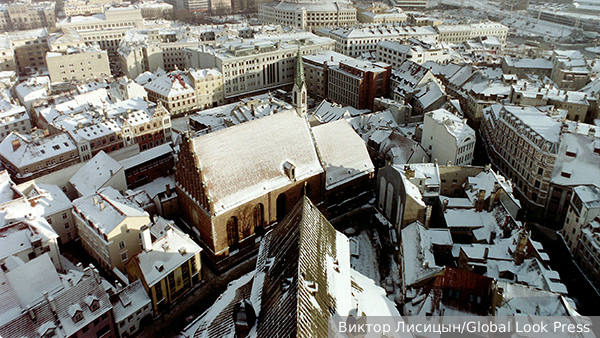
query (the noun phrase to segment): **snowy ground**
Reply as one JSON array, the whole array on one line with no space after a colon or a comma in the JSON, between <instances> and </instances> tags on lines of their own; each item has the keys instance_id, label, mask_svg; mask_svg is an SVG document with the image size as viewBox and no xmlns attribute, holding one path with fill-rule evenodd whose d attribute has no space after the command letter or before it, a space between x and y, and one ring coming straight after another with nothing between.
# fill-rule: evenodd
<instances>
[{"instance_id":1,"label":"snowy ground","mask_svg":"<svg viewBox=\"0 0 600 338\"><path fill-rule=\"evenodd\" d=\"M380 222L376 216L376 211L372 208L368 208L358 215L354 215L347 221L343 221L335 225L337 229L344 232L349 239L356 244L351 243L351 251L353 254L351 258L351 264L352 268L371 279L378 285L384 288L388 294L388 298L398 304L401 300L401 282L400 265L397 261L396 256L397 254L390 241L388 227ZM358 245L358 255L356 255L356 250L353 249L354 245Z\"/></svg>"}]
</instances>

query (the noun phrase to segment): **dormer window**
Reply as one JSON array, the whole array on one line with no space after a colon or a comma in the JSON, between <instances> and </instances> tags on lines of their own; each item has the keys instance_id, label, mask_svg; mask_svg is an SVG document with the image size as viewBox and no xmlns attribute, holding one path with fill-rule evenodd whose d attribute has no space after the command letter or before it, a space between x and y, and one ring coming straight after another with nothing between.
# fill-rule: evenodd
<instances>
[{"instance_id":1,"label":"dormer window","mask_svg":"<svg viewBox=\"0 0 600 338\"><path fill-rule=\"evenodd\" d=\"M90 296L85 297L85 301L88 306L92 312L96 311L100 306L100 302L99 302L98 298L92 295L88 295Z\"/></svg>"},{"instance_id":2,"label":"dormer window","mask_svg":"<svg viewBox=\"0 0 600 338\"><path fill-rule=\"evenodd\" d=\"M284 161L283 168L284 172L292 182L296 180L295 173L295 165L288 161L286 161L285 163Z\"/></svg>"},{"instance_id":3,"label":"dormer window","mask_svg":"<svg viewBox=\"0 0 600 338\"><path fill-rule=\"evenodd\" d=\"M83 312L80 305L78 304L73 304L68 308L68 312L69 314L72 318L74 323L76 323L82 320L83 318Z\"/></svg>"}]
</instances>

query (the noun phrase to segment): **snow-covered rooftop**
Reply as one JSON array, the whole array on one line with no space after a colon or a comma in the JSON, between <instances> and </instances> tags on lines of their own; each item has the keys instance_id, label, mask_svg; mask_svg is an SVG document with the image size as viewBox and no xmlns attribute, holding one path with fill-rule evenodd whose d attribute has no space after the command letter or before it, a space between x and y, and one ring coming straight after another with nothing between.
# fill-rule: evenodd
<instances>
[{"instance_id":1,"label":"snow-covered rooftop","mask_svg":"<svg viewBox=\"0 0 600 338\"><path fill-rule=\"evenodd\" d=\"M431 250L432 238L428 230L419 222L415 222L402 229L402 246L403 258L402 262L403 268L403 281L406 286L417 284L431 278L441 273L444 269L435 264L435 259Z\"/></svg>"},{"instance_id":2,"label":"snow-covered rooftop","mask_svg":"<svg viewBox=\"0 0 600 338\"><path fill-rule=\"evenodd\" d=\"M364 141L355 132L349 124L344 120L337 121L328 123L312 128L319 154L325 170L326 181L325 184L326 189L332 189L337 186L341 185L361 176L374 172L374 167L366 148Z\"/></svg>"},{"instance_id":3,"label":"snow-covered rooftop","mask_svg":"<svg viewBox=\"0 0 600 338\"><path fill-rule=\"evenodd\" d=\"M145 217L150 220L147 212L144 211L125 198L117 191L110 186L101 190L95 195L89 195L81 197L73 201L73 206L88 219L94 227L104 234L107 235L119 225L128 217Z\"/></svg>"},{"instance_id":4,"label":"snow-covered rooftop","mask_svg":"<svg viewBox=\"0 0 600 338\"><path fill-rule=\"evenodd\" d=\"M140 252L135 258L139 264L140 270L144 277L145 282L150 288L167 276L173 271L201 251L201 248L186 234L174 228L166 230L166 235L161 238L156 239L152 244L151 250L145 250Z\"/></svg>"},{"instance_id":5,"label":"snow-covered rooftop","mask_svg":"<svg viewBox=\"0 0 600 338\"><path fill-rule=\"evenodd\" d=\"M293 111L276 114L211 133L193 139L193 148L200 162L207 193L214 205L214 213L219 214L263 194L289 184L290 178L284 173L284 163L295 165L295 180L301 180L323 172L312 138L308 123Z\"/></svg>"},{"instance_id":6,"label":"snow-covered rooftop","mask_svg":"<svg viewBox=\"0 0 600 338\"><path fill-rule=\"evenodd\" d=\"M94 194L123 169L123 166L108 155L102 150L89 161L83 165L75 175L73 175L69 181L71 184L77 191L80 196L85 196Z\"/></svg>"}]
</instances>

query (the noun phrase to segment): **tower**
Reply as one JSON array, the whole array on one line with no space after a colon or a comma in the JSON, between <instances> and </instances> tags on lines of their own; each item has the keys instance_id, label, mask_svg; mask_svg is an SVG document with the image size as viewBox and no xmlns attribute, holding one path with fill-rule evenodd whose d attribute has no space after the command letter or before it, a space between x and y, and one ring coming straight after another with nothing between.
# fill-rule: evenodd
<instances>
[{"instance_id":1,"label":"tower","mask_svg":"<svg viewBox=\"0 0 600 338\"><path fill-rule=\"evenodd\" d=\"M299 45L298 52L294 84L292 92L292 99L293 105L300 116L303 117L306 115L307 109L307 91L305 81L301 50Z\"/></svg>"}]
</instances>

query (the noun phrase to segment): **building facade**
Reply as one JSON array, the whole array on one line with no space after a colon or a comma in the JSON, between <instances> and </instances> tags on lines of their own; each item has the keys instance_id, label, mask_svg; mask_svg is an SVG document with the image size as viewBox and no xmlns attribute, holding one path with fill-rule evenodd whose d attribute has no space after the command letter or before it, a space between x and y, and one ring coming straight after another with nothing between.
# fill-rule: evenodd
<instances>
[{"instance_id":1,"label":"building facade","mask_svg":"<svg viewBox=\"0 0 600 338\"><path fill-rule=\"evenodd\" d=\"M278 1L260 4L258 6L259 20L264 24L278 24L297 28L308 31L314 30L323 27L333 27L348 26L356 24L356 10L350 1L339 1L335 2L328 0L321 0L319 1Z\"/></svg>"},{"instance_id":2,"label":"building facade","mask_svg":"<svg viewBox=\"0 0 600 338\"><path fill-rule=\"evenodd\" d=\"M440 163L456 165L470 165L473 159L476 139L475 131L467 125L466 121L460 118L444 109L439 109L425 114L424 117L422 139L421 143L426 150L429 151L432 159L436 159Z\"/></svg>"},{"instance_id":3,"label":"building facade","mask_svg":"<svg viewBox=\"0 0 600 338\"><path fill-rule=\"evenodd\" d=\"M327 95L330 100L344 105L348 105L358 109L368 108L372 111L374 99L381 97L388 97L389 91L391 72L391 66L384 63L373 63L356 60L349 60L345 61L341 61L337 67L328 68L328 84Z\"/></svg>"},{"instance_id":4,"label":"building facade","mask_svg":"<svg viewBox=\"0 0 600 338\"><path fill-rule=\"evenodd\" d=\"M147 227L142 228L142 236L143 250L127 263L127 271L129 280L140 280L150 297L155 316L166 310L201 281L201 248L185 234L168 224L162 236L153 236L153 232ZM165 260L165 252L169 258Z\"/></svg>"},{"instance_id":5,"label":"building facade","mask_svg":"<svg viewBox=\"0 0 600 338\"><path fill-rule=\"evenodd\" d=\"M99 265L108 271L115 269L123 271L127 262L142 249L141 242L141 227L150 223L150 218L148 214L129 202L117 191L111 188L105 188L96 194L82 197L73 202L73 215L81 240L83 248L96 260Z\"/></svg>"}]
</instances>

